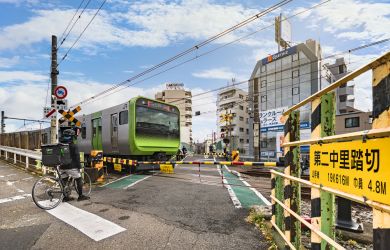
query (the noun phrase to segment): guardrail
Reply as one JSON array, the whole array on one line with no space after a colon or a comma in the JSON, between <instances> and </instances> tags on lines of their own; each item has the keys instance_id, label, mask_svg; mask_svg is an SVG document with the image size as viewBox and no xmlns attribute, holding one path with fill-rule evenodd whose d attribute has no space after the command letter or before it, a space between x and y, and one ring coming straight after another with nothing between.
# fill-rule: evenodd
<instances>
[{"instance_id":1,"label":"guardrail","mask_svg":"<svg viewBox=\"0 0 390 250\"><path fill-rule=\"evenodd\" d=\"M4 158L7 162L9 159L13 160L14 165L15 164L19 163L25 165L25 169L28 170L33 170L41 172L43 174L51 173L55 173L56 172L47 167L41 164L42 157L41 152L24 149L5 146L0 146L0 157L4 157ZM35 160L35 164L31 163Z\"/></svg>"},{"instance_id":2,"label":"guardrail","mask_svg":"<svg viewBox=\"0 0 390 250\"><path fill-rule=\"evenodd\" d=\"M283 112L285 124L285 142L281 145L284 147L285 163L284 173L271 169L271 183L272 217L271 222L274 228L286 242L286 248L301 249L301 222L311 230L311 249L325 249L329 248L328 244L337 249L344 249L335 239L335 195L339 197L339 202L346 199L365 204L373 208L373 246L375 250L380 250L390 249L390 196L386 189L386 184L389 179L389 162L387 153L389 148L390 124L390 51L356 70ZM373 126L372 130L339 135L335 135L335 95L331 91L369 70L373 70ZM299 108L309 103L312 107L312 128L311 139L300 141L300 115ZM311 223L306 222L301 216L301 208L300 194L301 184L311 186ZM310 154L310 181L300 179L301 175L299 158L300 152L300 145L311 145ZM382 154L383 158L379 159L380 149L385 150ZM352 171L345 174L345 169L352 169ZM376 148L369 150L369 144ZM376 162L376 168L370 173ZM374 170L377 175L373 177ZM334 169L336 161L338 165ZM382 166L379 172L380 162ZM373 142L368 142L376 138Z\"/></svg>"}]
</instances>

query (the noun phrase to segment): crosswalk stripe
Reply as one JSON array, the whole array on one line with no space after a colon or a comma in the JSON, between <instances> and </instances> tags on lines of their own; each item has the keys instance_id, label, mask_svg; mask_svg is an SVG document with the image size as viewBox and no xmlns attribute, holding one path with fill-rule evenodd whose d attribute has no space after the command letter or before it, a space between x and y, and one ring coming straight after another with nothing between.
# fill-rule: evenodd
<instances>
[{"instance_id":1,"label":"crosswalk stripe","mask_svg":"<svg viewBox=\"0 0 390 250\"><path fill-rule=\"evenodd\" d=\"M78 208L67 203L61 203L58 207L46 211L55 217L61 220L83 233L87 236L96 241L100 241L101 240L117 234L126 230L126 229L116 224L101 217L86 211Z\"/></svg>"}]
</instances>

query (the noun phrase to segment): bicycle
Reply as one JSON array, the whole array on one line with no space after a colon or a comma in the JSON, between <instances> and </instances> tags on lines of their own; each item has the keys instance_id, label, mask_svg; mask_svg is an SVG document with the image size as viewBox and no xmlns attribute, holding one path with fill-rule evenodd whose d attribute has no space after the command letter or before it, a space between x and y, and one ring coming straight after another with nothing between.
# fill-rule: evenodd
<instances>
[{"instance_id":1,"label":"bicycle","mask_svg":"<svg viewBox=\"0 0 390 250\"><path fill-rule=\"evenodd\" d=\"M59 169L60 165L55 166L56 173L56 177L50 176L44 176L37 180L34 185L32 191L32 198L35 204L40 208L45 210L49 210L54 208L58 206L62 201L64 197L69 197L71 193L73 188L77 191L74 177L68 176L66 183L62 180L61 175ZM84 170L81 174L83 181L83 194L88 196L91 191L91 180L88 174Z\"/></svg>"}]
</instances>

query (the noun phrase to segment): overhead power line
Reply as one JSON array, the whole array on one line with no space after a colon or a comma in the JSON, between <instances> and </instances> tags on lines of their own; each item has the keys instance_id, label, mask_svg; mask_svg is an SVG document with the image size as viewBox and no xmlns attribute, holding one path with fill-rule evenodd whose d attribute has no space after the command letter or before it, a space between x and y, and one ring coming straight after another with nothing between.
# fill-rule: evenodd
<instances>
[{"instance_id":1,"label":"overhead power line","mask_svg":"<svg viewBox=\"0 0 390 250\"><path fill-rule=\"evenodd\" d=\"M58 47L59 49L64 42L72 30L75 25L81 17L81 16L85 10L88 5L90 1L88 1L88 2L84 8L81 13L73 24L68 33L68 30L69 26L71 25L80 8L84 2L86 0L82 0L76 11L71 19L68 23L59 40L60 41L61 41L59 46ZM67 33L66 35L65 37L65 33Z\"/></svg>"},{"instance_id":2,"label":"overhead power line","mask_svg":"<svg viewBox=\"0 0 390 250\"><path fill-rule=\"evenodd\" d=\"M248 34L232 41L217 47L213 49L197 55L193 57L168 68L136 82L130 82L121 88L111 92L111 88L112 89L118 88L114 86L100 93L77 104L78 105L85 104L88 102L93 102L99 99L99 98L103 98L116 93L128 87L133 86L137 84L145 81L152 78L178 67L212 53L216 51L234 43L242 41L255 34L259 32L274 26L274 24L271 24ZM291 19L295 17L311 10L319 7L331 1L332 0L326 0L310 7L295 14L290 16L283 19L283 21L286 20ZM71 107L75 107L75 105Z\"/></svg>"},{"instance_id":3,"label":"overhead power line","mask_svg":"<svg viewBox=\"0 0 390 250\"><path fill-rule=\"evenodd\" d=\"M246 25L263 16L292 1L293 0L284 0L268 8L230 28L222 32L217 34L202 42L174 56L146 70L110 88L80 102L72 106L73 107L84 104L119 87L129 83L149 73L170 63L192 52L196 51L200 48L228 34Z\"/></svg>"},{"instance_id":4,"label":"overhead power line","mask_svg":"<svg viewBox=\"0 0 390 250\"><path fill-rule=\"evenodd\" d=\"M101 4L100 6L91 19L77 38L71 46L64 55L61 60L58 64L57 67L65 60L70 52L74 47L80 39L92 22L95 18L106 2L108 0L104 0ZM89 0L87 4L91 1Z\"/></svg>"}]
</instances>

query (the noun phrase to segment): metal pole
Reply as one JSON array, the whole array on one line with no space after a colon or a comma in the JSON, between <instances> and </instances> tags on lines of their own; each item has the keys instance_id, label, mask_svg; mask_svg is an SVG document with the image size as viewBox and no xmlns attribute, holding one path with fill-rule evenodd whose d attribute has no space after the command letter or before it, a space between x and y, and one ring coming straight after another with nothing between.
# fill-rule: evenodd
<instances>
[{"instance_id":1,"label":"metal pole","mask_svg":"<svg viewBox=\"0 0 390 250\"><path fill-rule=\"evenodd\" d=\"M4 119L4 111L1 111L1 129L0 127L1 134L5 133L4 126L5 128Z\"/></svg>"},{"instance_id":2,"label":"metal pole","mask_svg":"<svg viewBox=\"0 0 390 250\"><path fill-rule=\"evenodd\" d=\"M57 76L59 72L58 73L57 65L58 67L57 60L57 37L53 35L52 37L51 58L51 108L55 108L56 101L54 97L54 93L55 89L57 86ZM58 139L58 131L57 116L57 112L55 112L52 117L51 122L51 131L50 129L51 134L50 141L52 144L57 143Z\"/></svg>"}]
</instances>

